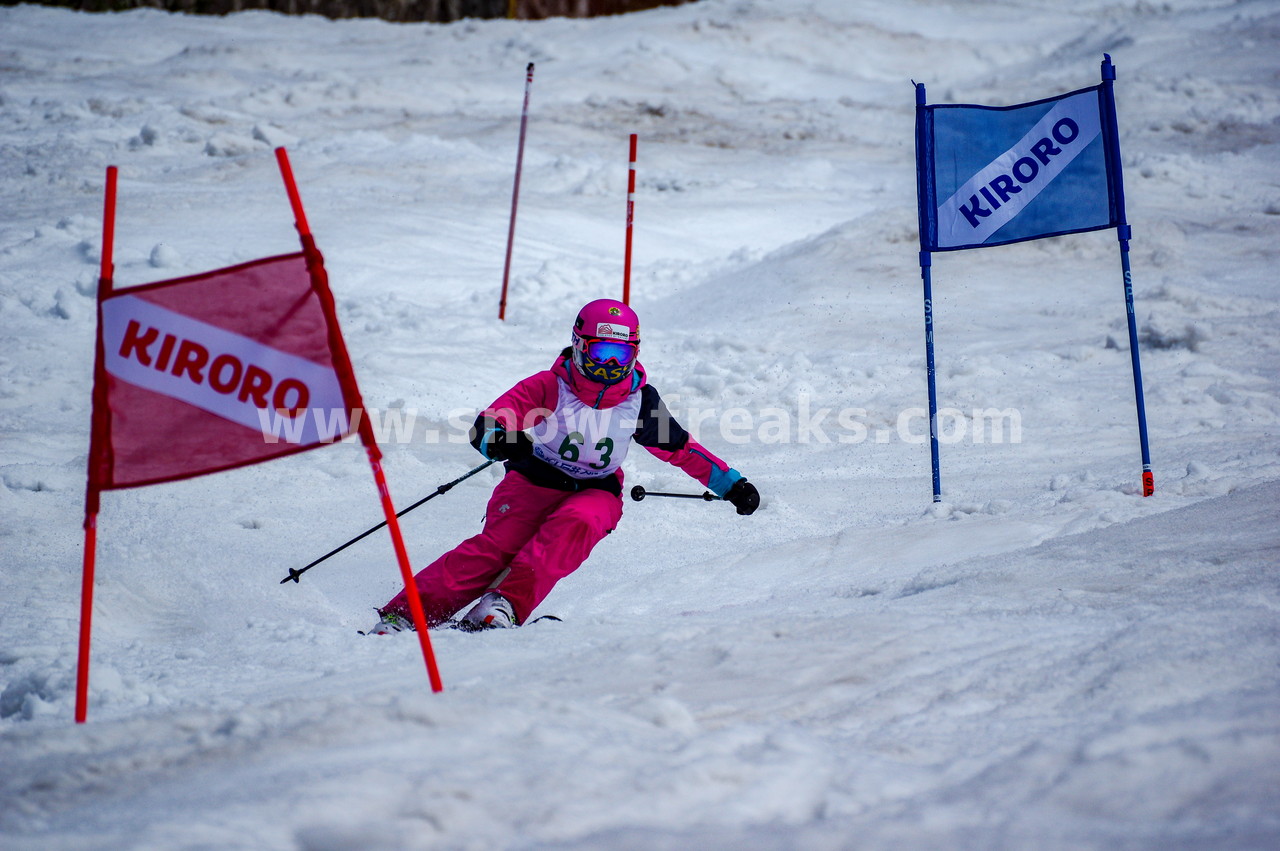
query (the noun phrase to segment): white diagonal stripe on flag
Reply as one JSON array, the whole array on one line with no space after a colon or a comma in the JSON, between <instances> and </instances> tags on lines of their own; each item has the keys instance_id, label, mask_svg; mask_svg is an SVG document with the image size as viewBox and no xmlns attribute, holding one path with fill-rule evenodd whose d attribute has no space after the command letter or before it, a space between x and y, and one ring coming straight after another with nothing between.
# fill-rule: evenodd
<instances>
[{"instance_id":1,"label":"white diagonal stripe on flag","mask_svg":"<svg viewBox=\"0 0 1280 851\"><path fill-rule=\"evenodd\" d=\"M981 244L1026 208L1102 131L1097 96L1092 91L1060 100L1014 145L969 179L937 209L937 245L942 248ZM1062 141L1069 127L1074 134L1067 142ZM1037 149L1047 141L1050 147Z\"/></svg>"},{"instance_id":2,"label":"white diagonal stripe on flag","mask_svg":"<svg viewBox=\"0 0 1280 851\"><path fill-rule=\"evenodd\" d=\"M331 424L335 415L341 417L337 435L347 432L345 403L339 379L333 369L125 293L102 302L102 324L106 372L125 382L178 400L261 433L263 429L263 411L271 422L277 417L305 417L303 428L284 428L283 440L304 445L334 438L334 433L323 433L314 412L322 411ZM277 405L285 409L304 408L292 416L277 411Z\"/></svg>"}]
</instances>

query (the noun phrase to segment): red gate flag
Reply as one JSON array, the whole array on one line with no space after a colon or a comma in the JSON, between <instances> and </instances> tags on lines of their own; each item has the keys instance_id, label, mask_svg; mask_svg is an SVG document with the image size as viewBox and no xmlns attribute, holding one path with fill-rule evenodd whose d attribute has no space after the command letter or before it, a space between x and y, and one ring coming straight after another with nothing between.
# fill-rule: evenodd
<instances>
[{"instance_id":1,"label":"red gate flag","mask_svg":"<svg viewBox=\"0 0 1280 851\"><path fill-rule=\"evenodd\" d=\"M101 312L107 412L95 417L95 457L90 469L91 486L103 490L172 481L259 462L341 439L350 432L351 415L331 350L328 324L302 252L116 292L102 299Z\"/></svg>"},{"instance_id":2,"label":"red gate flag","mask_svg":"<svg viewBox=\"0 0 1280 851\"><path fill-rule=\"evenodd\" d=\"M251 464L331 443L357 430L367 453L406 591L413 588L413 575L381 464L381 455L368 420L360 418L364 407L340 330L322 257L311 235L285 150L278 147L276 155L293 211L303 250L206 273L115 291L113 257L117 168L108 166L107 175L85 520L85 539L75 720L83 724L87 716L91 621L100 492L184 479ZM443 689L418 595L409 593L410 607L433 691Z\"/></svg>"}]
</instances>

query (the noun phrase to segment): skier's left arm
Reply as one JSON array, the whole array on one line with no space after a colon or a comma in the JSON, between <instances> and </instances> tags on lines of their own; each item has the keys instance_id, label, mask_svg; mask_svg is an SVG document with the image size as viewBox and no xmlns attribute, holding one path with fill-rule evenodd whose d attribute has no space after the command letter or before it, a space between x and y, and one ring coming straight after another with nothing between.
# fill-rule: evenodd
<instances>
[{"instance_id":1,"label":"skier's left arm","mask_svg":"<svg viewBox=\"0 0 1280 851\"><path fill-rule=\"evenodd\" d=\"M681 469L717 495L734 505L739 515L749 515L759 507L760 498L757 489L740 473L695 440L672 416L655 388L646 384L641 391L641 403L634 439L656 457Z\"/></svg>"}]
</instances>

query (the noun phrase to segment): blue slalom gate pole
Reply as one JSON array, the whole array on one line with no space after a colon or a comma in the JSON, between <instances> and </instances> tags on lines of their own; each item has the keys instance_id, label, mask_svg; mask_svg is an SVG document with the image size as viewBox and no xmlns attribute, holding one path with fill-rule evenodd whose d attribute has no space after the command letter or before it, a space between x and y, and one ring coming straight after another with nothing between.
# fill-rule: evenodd
<instances>
[{"instance_id":1,"label":"blue slalom gate pole","mask_svg":"<svg viewBox=\"0 0 1280 851\"><path fill-rule=\"evenodd\" d=\"M1154 479L1151 466L1133 291L1130 252L1131 227L1127 223L1113 85L1117 75L1109 54L1105 54L1101 68L1102 82L1102 112L1108 164L1108 178L1117 209L1118 222L1117 229L1122 269L1132 367L1134 381L1142 466L1142 491L1144 497L1154 494Z\"/></svg>"},{"instance_id":2,"label":"blue slalom gate pole","mask_svg":"<svg viewBox=\"0 0 1280 851\"><path fill-rule=\"evenodd\" d=\"M1129 254L1130 227L1126 224L1118 228L1126 305L1129 338L1134 381L1142 466L1143 497L1154 494L1154 478L1151 465L1145 408L1132 285L1132 277Z\"/></svg>"},{"instance_id":3,"label":"blue slalom gate pole","mask_svg":"<svg viewBox=\"0 0 1280 851\"><path fill-rule=\"evenodd\" d=\"M926 347L926 363L933 503L941 502L939 447L937 429L937 404L931 281L931 254L926 248L926 223L921 212L920 225L921 250L919 256L923 288ZM926 94L924 84L915 83L917 112L916 137L917 159L918 199L921 206L930 195L925 185L924 171L920 166L920 158L927 146L920 115L920 108L926 105Z\"/></svg>"},{"instance_id":4,"label":"blue slalom gate pole","mask_svg":"<svg viewBox=\"0 0 1280 851\"><path fill-rule=\"evenodd\" d=\"M937 405L931 282L931 254L922 250L920 257L924 304L926 340L926 365L928 392L928 406L933 496L933 503L942 502L940 480L939 446L937 430Z\"/></svg>"}]
</instances>

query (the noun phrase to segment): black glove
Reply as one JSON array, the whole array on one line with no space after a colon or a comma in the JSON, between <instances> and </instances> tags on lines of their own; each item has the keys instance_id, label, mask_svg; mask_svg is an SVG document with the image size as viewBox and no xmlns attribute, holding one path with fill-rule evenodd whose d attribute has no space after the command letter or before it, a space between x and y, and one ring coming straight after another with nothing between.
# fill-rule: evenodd
<instances>
[{"instance_id":1,"label":"black glove","mask_svg":"<svg viewBox=\"0 0 1280 851\"><path fill-rule=\"evenodd\" d=\"M734 505L739 515L750 515L759 507L760 501L759 493L755 486L744 478L738 480L725 495L724 499Z\"/></svg>"},{"instance_id":2,"label":"black glove","mask_svg":"<svg viewBox=\"0 0 1280 851\"><path fill-rule=\"evenodd\" d=\"M487 458L498 460L520 460L532 456L534 447L533 439L523 431L509 432L490 417L480 417L471 430L470 443Z\"/></svg>"},{"instance_id":3,"label":"black glove","mask_svg":"<svg viewBox=\"0 0 1280 851\"><path fill-rule=\"evenodd\" d=\"M509 432L501 428L490 434L490 442L486 445L488 457L505 461L510 460L521 460L532 456L534 451L534 443L532 438L524 431Z\"/></svg>"}]
</instances>

